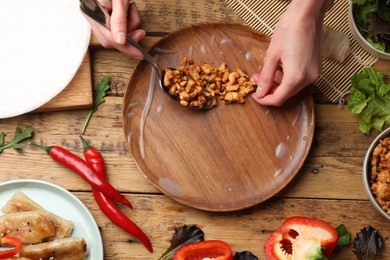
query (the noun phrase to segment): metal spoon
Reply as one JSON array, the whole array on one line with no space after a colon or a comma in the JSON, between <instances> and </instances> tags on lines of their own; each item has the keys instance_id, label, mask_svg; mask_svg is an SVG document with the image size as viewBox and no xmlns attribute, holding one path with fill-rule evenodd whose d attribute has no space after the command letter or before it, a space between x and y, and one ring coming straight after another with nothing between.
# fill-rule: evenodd
<instances>
[{"instance_id":1,"label":"metal spoon","mask_svg":"<svg viewBox=\"0 0 390 260\"><path fill-rule=\"evenodd\" d=\"M88 16L95 21L99 23L109 30L110 30L110 14L95 0L80 0L80 7L83 12ZM126 36L126 43L130 44L142 52L146 61L156 70L160 80L159 81L160 88L169 96L179 102L179 98L170 94L167 88L165 88L163 83L164 79L165 70L162 70L153 57L141 46L127 35ZM198 109L209 109L211 105L211 100L207 98L207 102L201 107L193 107L189 106L189 108Z\"/></svg>"}]
</instances>

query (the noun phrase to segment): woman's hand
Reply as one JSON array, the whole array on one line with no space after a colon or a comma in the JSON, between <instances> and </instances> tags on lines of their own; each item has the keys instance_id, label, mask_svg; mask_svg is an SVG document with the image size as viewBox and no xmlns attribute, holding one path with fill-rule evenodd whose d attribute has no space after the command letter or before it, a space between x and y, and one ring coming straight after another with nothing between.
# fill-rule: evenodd
<instances>
[{"instance_id":1,"label":"woman's hand","mask_svg":"<svg viewBox=\"0 0 390 260\"><path fill-rule=\"evenodd\" d=\"M330 7L332 3L328 0L292 0L287 10L282 16L275 29L265 58L264 65L260 73L253 76L258 86L256 92L252 96L257 102L263 105L279 106L302 89L315 81L319 76L322 71L322 50L323 20L326 12Z\"/></svg>"},{"instance_id":2,"label":"woman's hand","mask_svg":"<svg viewBox=\"0 0 390 260\"><path fill-rule=\"evenodd\" d=\"M105 28L105 27L94 21L86 15L84 15L90 24L94 33L101 43L104 48L113 48L117 49L123 53L138 60L143 60L143 54L134 47L126 43L126 35L129 35L134 41L138 42L146 35L145 31L141 29L137 29L141 22L137 7L134 3L127 0L98 0L99 4L111 14L110 27L111 31Z\"/></svg>"}]
</instances>

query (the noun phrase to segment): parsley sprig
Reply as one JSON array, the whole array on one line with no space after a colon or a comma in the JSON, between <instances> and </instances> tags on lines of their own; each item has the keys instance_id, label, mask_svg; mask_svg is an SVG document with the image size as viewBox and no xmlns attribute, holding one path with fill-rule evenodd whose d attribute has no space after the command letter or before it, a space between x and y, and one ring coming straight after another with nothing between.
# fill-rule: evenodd
<instances>
[{"instance_id":1,"label":"parsley sprig","mask_svg":"<svg viewBox=\"0 0 390 260\"><path fill-rule=\"evenodd\" d=\"M82 134L84 134L88 124L93 115L97 110L99 105L101 105L104 101L105 96L106 98L107 92L110 88L110 81L111 81L109 76L104 76L97 84L96 91L95 89L94 107L89 110L84 122L82 129Z\"/></svg>"},{"instance_id":2,"label":"parsley sprig","mask_svg":"<svg viewBox=\"0 0 390 260\"><path fill-rule=\"evenodd\" d=\"M5 142L5 137L7 135L3 132L0 133L0 152L1 154L4 150L9 148L20 149L22 146L20 142L31 137L32 135L33 129L32 127L28 127L24 130L22 131L18 126L15 131L15 132L14 136L12 140L8 142Z\"/></svg>"}]
</instances>

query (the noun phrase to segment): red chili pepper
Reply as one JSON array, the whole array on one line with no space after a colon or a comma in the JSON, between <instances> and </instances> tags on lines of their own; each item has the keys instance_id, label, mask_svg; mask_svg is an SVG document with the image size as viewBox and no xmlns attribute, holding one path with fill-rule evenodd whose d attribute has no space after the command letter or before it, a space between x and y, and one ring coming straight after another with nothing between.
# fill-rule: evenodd
<instances>
[{"instance_id":1,"label":"red chili pepper","mask_svg":"<svg viewBox=\"0 0 390 260\"><path fill-rule=\"evenodd\" d=\"M101 177L96 171L96 170L91 167L82 159L76 155L65 149L59 146L45 146L37 145L47 152L51 157L54 160L75 172L91 185L93 187L104 193L107 196L117 201L118 202L128 206L128 207L133 208L131 204L124 195L123 195L112 186L106 179Z\"/></svg>"},{"instance_id":2,"label":"red chili pepper","mask_svg":"<svg viewBox=\"0 0 390 260\"><path fill-rule=\"evenodd\" d=\"M201 260L205 258L209 258L217 260L232 260L233 258L231 247L227 243L223 241L217 240L205 240L203 241L190 243L183 246L177 250L172 260Z\"/></svg>"},{"instance_id":3,"label":"red chili pepper","mask_svg":"<svg viewBox=\"0 0 390 260\"><path fill-rule=\"evenodd\" d=\"M303 217L291 217L286 219L280 228L269 236L265 242L264 249L267 259L268 260L300 259L322 259L323 256L327 257L330 256L337 245L338 241L338 234L335 228L326 222L318 219Z\"/></svg>"},{"instance_id":4,"label":"red chili pepper","mask_svg":"<svg viewBox=\"0 0 390 260\"><path fill-rule=\"evenodd\" d=\"M8 250L0 251L0 259L4 259L13 257L15 255L21 250L22 246L22 242L17 238L10 236L5 236L0 239L0 244L3 245L10 245L14 247Z\"/></svg>"},{"instance_id":5,"label":"red chili pepper","mask_svg":"<svg viewBox=\"0 0 390 260\"><path fill-rule=\"evenodd\" d=\"M149 239L143 231L132 221L123 213L120 210L114 203L114 202L107 197L100 191L92 187L93 194L98 205L105 215L115 224L122 229L135 237L141 241L151 254L153 251L152 246ZM88 145L88 144L82 136L80 136L84 146L84 156L88 164L96 170L100 177L106 178L106 171L104 161L104 159L101 154L98 150Z\"/></svg>"}]
</instances>

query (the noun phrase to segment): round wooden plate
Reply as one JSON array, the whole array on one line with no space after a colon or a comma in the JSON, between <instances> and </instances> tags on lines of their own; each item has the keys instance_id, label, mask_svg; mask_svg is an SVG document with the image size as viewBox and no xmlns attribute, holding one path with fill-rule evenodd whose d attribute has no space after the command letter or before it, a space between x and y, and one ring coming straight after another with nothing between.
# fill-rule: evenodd
<instances>
[{"instance_id":1,"label":"round wooden plate","mask_svg":"<svg viewBox=\"0 0 390 260\"><path fill-rule=\"evenodd\" d=\"M123 116L124 133L134 160L148 180L167 196L181 203L199 209L218 212L239 210L253 206L273 196L286 186L298 172L306 158L312 142L314 127L314 108L312 96L305 90L279 108L261 106L248 96L244 104L225 104L220 101L217 107L207 111L194 110L182 106L176 101L167 96L158 85L158 80L151 89L152 69L148 62L142 61L134 72L124 97ZM158 58L158 62L162 68L179 66L183 57L191 57L196 64L203 62L211 63L217 66L225 62L234 70L237 65L251 75L260 70L269 42L269 38L246 26L238 24L210 23L190 26L171 33L155 44L150 53ZM148 114L143 110L149 107ZM150 106L146 105L149 99Z\"/></svg>"}]
</instances>

